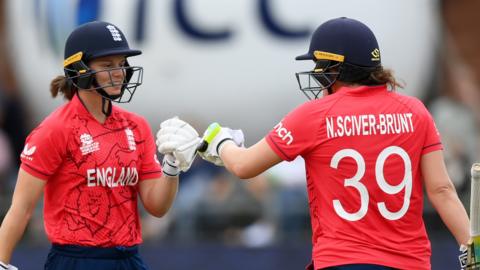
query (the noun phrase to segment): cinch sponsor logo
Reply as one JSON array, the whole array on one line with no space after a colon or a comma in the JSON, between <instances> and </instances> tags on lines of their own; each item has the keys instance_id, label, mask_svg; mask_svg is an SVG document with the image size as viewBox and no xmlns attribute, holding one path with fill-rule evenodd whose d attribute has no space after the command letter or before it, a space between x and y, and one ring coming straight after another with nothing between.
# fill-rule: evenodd
<instances>
[{"instance_id":1,"label":"cinch sponsor logo","mask_svg":"<svg viewBox=\"0 0 480 270\"><path fill-rule=\"evenodd\" d=\"M105 167L107 168L102 168L88 169L86 174L87 186L90 187L95 187L100 186L113 188L121 186L135 186L138 182L138 178L139 180L137 169L134 167L123 167L119 168Z\"/></svg>"},{"instance_id":2,"label":"cinch sponsor logo","mask_svg":"<svg viewBox=\"0 0 480 270\"><path fill-rule=\"evenodd\" d=\"M292 133L285 128L284 129L282 122L279 122L274 128L275 131L278 135L283 141L287 141L286 144L289 145L293 142L293 136L290 134Z\"/></svg>"},{"instance_id":3,"label":"cinch sponsor logo","mask_svg":"<svg viewBox=\"0 0 480 270\"><path fill-rule=\"evenodd\" d=\"M36 150L36 146L33 146L29 148L28 144L29 143L25 144L24 148L21 154L21 158L23 158L32 161L33 159L33 155Z\"/></svg>"}]
</instances>

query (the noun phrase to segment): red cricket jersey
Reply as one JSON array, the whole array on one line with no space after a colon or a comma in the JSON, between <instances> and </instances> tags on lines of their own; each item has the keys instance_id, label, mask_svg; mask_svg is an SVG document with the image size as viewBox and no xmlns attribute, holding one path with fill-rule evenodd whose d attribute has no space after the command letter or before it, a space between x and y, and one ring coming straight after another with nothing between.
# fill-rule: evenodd
<instances>
[{"instance_id":1,"label":"red cricket jersey","mask_svg":"<svg viewBox=\"0 0 480 270\"><path fill-rule=\"evenodd\" d=\"M21 157L21 168L32 175L47 181L44 196L44 222L47 235L51 243L106 247L135 245L142 242L140 221L137 206L138 183L143 180L157 178L162 175L161 167L156 156L156 149L150 127L143 118L113 105L111 114L104 124L99 123L86 109L76 94L72 100L52 113L27 137L25 147Z\"/></svg>"},{"instance_id":2,"label":"red cricket jersey","mask_svg":"<svg viewBox=\"0 0 480 270\"><path fill-rule=\"evenodd\" d=\"M420 100L389 91L383 85L375 87L341 88L337 93L303 104L289 114L266 136L266 140L272 149L284 160L292 160L299 155L305 159L312 230L313 251L312 255L315 269L344 264L377 264L402 269L426 270L431 268L430 261L431 249L422 218L423 206L422 178L420 165L421 155L442 149L440 138L431 116Z\"/></svg>"}]
</instances>

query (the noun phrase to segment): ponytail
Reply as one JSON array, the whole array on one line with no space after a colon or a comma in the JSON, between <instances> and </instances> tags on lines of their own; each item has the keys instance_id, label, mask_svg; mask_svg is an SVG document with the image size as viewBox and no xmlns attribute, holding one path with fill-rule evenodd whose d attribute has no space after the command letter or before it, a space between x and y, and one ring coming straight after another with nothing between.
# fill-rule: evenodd
<instances>
[{"instance_id":1,"label":"ponytail","mask_svg":"<svg viewBox=\"0 0 480 270\"><path fill-rule=\"evenodd\" d=\"M68 82L67 78L64 76L60 75L55 78L51 81L50 87L50 91L53 98L55 98L59 93L60 92L62 93L65 99L71 100L76 92L75 88L70 84Z\"/></svg>"}]
</instances>

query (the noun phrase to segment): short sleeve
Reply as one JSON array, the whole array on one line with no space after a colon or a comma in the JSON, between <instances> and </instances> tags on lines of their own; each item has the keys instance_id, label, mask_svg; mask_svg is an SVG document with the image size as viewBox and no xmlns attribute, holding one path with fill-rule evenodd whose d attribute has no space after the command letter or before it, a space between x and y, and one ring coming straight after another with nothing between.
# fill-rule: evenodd
<instances>
[{"instance_id":1,"label":"short sleeve","mask_svg":"<svg viewBox=\"0 0 480 270\"><path fill-rule=\"evenodd\" d=\"M139 171L140 180L158 178L162 176L162 169L159 161L157 156L156 147L153 137L151 129L147 122L143 118L139 126L142 130L141 132L144 137L144 144L140 172Z\"/></svg>"},{"instance_id":2,"label":"short sleeve","mask_svg":"<svg viewBox=\"0 0 480 270\"><path fill-rule=\"evenodd\" d=\"M294 160L297 156L306 154L314 145L316 143L317 131L319 126L315 118L311 116L312 111L309 102L300 106L291 112L286 116L269 132L265 138L267 142L275 153L284 160L290 161Z\"/></svg>"},{"instance_id":3,"label":"short sleeve","mask_svg":"<svg viewBox=\"0 0 480 270\"><path fill-rule=\"evenodd\" d=\"M443 146L441 142L440 134L436 126L433 118L429 112L425 109L426 117L426 135L425 140L422 151L422 155L438 150L442 150Z\"/></svg>"},{"instance_id":4,"label":"short sleeve","mask_svg":"<svg viewBox=\"0 0 480 270\"><path fill-rule=\"evenodd\" d=\"M48 180L57 170L63 161L64 153L66 148L63 134L54 127L50 127L46 125L42 124L30 133L25 142L24 148L20 156L21 162L21 168L32 175L43 180Z\"/></svg>"}]
</instances>

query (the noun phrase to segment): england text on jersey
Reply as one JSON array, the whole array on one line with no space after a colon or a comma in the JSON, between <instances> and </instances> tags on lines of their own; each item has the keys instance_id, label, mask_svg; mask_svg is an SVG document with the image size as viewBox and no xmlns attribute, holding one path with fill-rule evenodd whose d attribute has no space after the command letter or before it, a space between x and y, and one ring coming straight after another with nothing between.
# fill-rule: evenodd
<instances>
[{"instance_id":1,"label":"england text on jersey","mask_svg":"<svg viewBox=\"0 0 480 270\"><path fill-rule=\"evenodd\" d=\"M332 138L347 136L356 136L381 135L409 133L414 132L414 127L412 118L413 114L411 113L396 113L392 114L375 114L353 115L331 116L326 117L327 137Z\"/></svg>"},{"instance_id":2,"label":"england text on jersey","mask_svg":"<svg viewBox=\"0 0 480 270\"><path fill-rule=\"evenodd\" d=\"M112 188L120 186L132 186L136 185L139 179L137 169L134 167L121 167L118 173L117 168L113 167L109 167L105 168L88 169L86 177L88 187L105 186Z\"/></svg>"}]
</instances>

